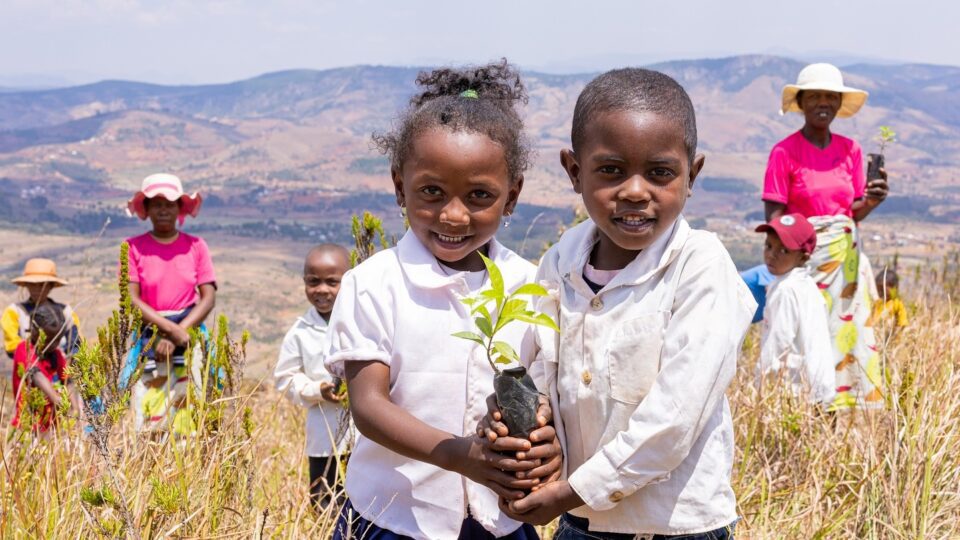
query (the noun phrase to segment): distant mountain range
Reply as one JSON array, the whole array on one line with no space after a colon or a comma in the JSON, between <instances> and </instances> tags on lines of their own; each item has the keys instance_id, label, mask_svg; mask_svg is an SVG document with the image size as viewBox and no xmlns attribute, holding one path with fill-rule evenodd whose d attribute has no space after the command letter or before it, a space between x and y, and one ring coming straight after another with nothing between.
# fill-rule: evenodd
<instances>
[{"instance_id":1,"label":"distant mountain range","mask_svg":"<svg viewBox=\"0 0 960 540\"><path fill-rule=\"evenodd\" d=\"M361 66L320 71L302 70L278 72L228 84L189 86L167 86L124 81L105 81L88 85L40 91L0 91L0 198L23 199L30 188L43 187L59 194L48 203L67 214L90 210L92 192L103 209L115 205L149 172L164 170L180 174L191 188L199 187L227 202L219 211L223 219L245 219L262 215L262 208L292 208L303 197L390 191L386 160L370 149L369 133L386 129L415 90L413 81L419 69L375 66ZM694 197L698 210L708 215L744 215L759 208L759 189L769 147L803 124L800 115L779 116L781 85L794 81L803 64L780 56L750 56L670 62L650 66L674 76L688 89L698 110L701 150L708 155L702 187L710 196ZM875 149L872 139L880 125L891 125L900 141L886 152L896 197L914 197L911 209L927 198L935 203L930 215L953 220L960 183L960 68L917 64L889 65L855 64L844 69L847 84L870 91L868 105L853 119L835 121L835 131L858 139L867 151ZM540 154L527 179L524 197L545 205L568 206L575 200L557 163L557 152L568 144L570 119L577 94L593 74L556 75L531 72L523 74L531 97L525 112L529 134Z\"/></svg>"}]
</instances>

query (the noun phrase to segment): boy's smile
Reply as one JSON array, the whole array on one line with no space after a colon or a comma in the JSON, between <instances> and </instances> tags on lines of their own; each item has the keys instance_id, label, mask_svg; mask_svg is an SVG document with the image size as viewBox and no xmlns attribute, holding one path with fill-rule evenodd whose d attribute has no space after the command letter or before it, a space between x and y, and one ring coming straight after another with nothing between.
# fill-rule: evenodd
<instances>
[{"instance_id":1,"label":"boy's smile","mask_svg":"<svg viewBox=\"0 0 960 540\"><path fill-rule=\"evenodd\" d=\"M494 236L504 215L513 211L522 185L522 179L511 183L508 168L503 149L486 135L464 131L455 132L444 128L427 130L414 139L411 150L400 171L393 171L394 182L399 204L406 206L410 228L423 245L440 261L457 270L484 270L484 265L477 252Z\"/></svg>"},{"instance_id":2,"label":"boy's smile","mask_svg":"<svg viewBox=\"0 0 960 540\"><path fill-rule=\"evenodd\" d=\"M684 139L684 128L681 123L663 115L650 112L624 111L615 110L597 115L586 127L581 148L576 151L567 150L561 151L561 163L567 171L576 192L582 195L586 210L597 226L600 238L591 260L593 267L603 270L619 269L624 267L672 226L682 210L696 177L705 162L702 155L696 156L691 167Z\"/></svg>"},{"instance_id":3,"label":"boy's smile","mask_svg":"<svg viewBox=\"0 0 960 540\"><path fill-rule=\"evenodd\" d=\"M325 320L329 319L340 287L343 275L349 268L349 261L336 251L324 251L310 254L304 265L303 277L305 294L307 298L317 311Z\"/></svg>"}]
</instances>

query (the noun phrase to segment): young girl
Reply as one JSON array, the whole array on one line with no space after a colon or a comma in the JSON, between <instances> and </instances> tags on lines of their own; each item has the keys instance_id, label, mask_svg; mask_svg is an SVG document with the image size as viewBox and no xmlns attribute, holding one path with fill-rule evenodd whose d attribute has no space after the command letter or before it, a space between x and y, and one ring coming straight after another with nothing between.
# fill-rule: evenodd
<instances>
[{"instance_id":1,"label":"young girl","mask_svg":"<svg viewBox=\"0 0 960 540\"><path fill-rule=\"evenodd\" d=\"M35 258L27 261L21 275L11 280L14 284L24 287L27 291L27 300L13 303L4 310L0 323L3 329L5 350L11 359L18 345L29 337L31 330L31 317L35 307L45 302L52 303L63 311L67 326L62 333L57 347L68 357L75 353L79 345L79 318L69 305L55 302L49 295L53 289L69 284L66 280L58 277L55 262L49 259Z\"/></svg>"},{"instance_id":2,"label":"young girl","mask_svg":"<svg viewBox=\"0 0 960 540\"><path fill-rule=\"evenodd\" d=\"M346 502L333 538L440 539L467 538L536 538L535 530L501 514L496 496L515 499L534 483L518 479L508 471L551 456L528 456L522 463L484 448L474 429L486 410L485 399L492 392L493 373L480 346L450 336L456 331L473 331L473 322L461 299L482 289L489 281L480 253L484 253L500 267L508 291L532 280L535 268L493 239L499 225L514 211L530 156L514 104L527 98L515 71L505 62L475 69L439 70L417 77L425 91L413 99L396 132L374 138L382 150L390 155L397 202L409 220L410 229L395 248L380 252L346 274L330 322L331 349L325 364L336 374L345 373L353 417L360 434L347 469ZM531 353L532 335L519 326L503 330L503 339L522 355Z\"/></svg>"},{"instance_id":3,"label":"young girl","mask_svg":"<svg viewBox=\"0 0 960 540\"><path fill-rule=\"evenodd\" d=\"M739 345L757 306L719 239L711 233L691 229L681 214L705 159L696 153L697 135L693 105L683 88L667 75L644 69L624 69L605 73L585 86L573 111L572 148L561 153L561 160L576 192L581 195L590 219L571 229L542 258L537 280L557 293L541 302L539 310L556 315L561 330L558 341L550 334L537 340L542 349L530 371L539 376L538 387L550 393L558 431L565 440L567 479L546 484L520 501L508 502L511 515L532 523L546 523L562 514L555 539L685 538L690 540L730 538L737 508L730 482L733 457L732 418L724 393L735 374Z\"/></svg>"},{"instance_id":4,"label":"young girl","mask_svg":"<svg viewBox=\"0 0 960 540\"><path fill-rule=\"evenodd\" d=\"M295 404L307 408L305 431L310 478L309 492L311 500L318 510L326 507L334 495L341 460L346 460L346 452L349 439L349 426L339 426L342 410L341 399L335 382L322 363L328 346L326 338L328 322L344 275L350 267L350 253L340 245L322 244L311 249L306 256L303 271L304 292L311 306L294 324L285 336L274 372L276 388Z\"/></svg>"},{"instance_id":5,"label":"young girl","mask_svg":"<svg viewBox=\"0 0 960 540\"><path fill-rule=\"evenodd\" d=\"M150 350L140 352L145 359L143 382L148 389L133 392L139 427L156 428L164 426L172 409L181 405L185 394L188 377L184 355L190 339L188 329L201 326L215 304L216 280L209 250L203 239L179 231L177 225L182 225L187 215L196 217L202 204L202 197L196 193L189 195L184 193L180 179L172 174L153 174L143 180L141 189L128 203L128 211L143 220L150 218L152 231L125 240L129 243L129 289L132 302L142 311L144 326L140 334L139 347L145 346L152 338L151 325L155 325L160 333ZM127 366L128 370L135 364L131 362Z\"/></svg>"},{"instance_id":6,"label":"young girl","mask_svg":"<svg viewBox=\"0 0 960 540\"><path fill-rule=\"evenodd\" d=\"M32 412L33 430L45 433L56 421L56 415L62 400L60 389L65 385L69 395L70 405L74 414L80 415L82 411L79 395L67 375L68 359L57 346L63 333L67 327L63 312L60 307L49 301L37 306L32 312L30 338L19 343L14 353L12 386L16 402L16 409L11 424L19 427L28 389L33 386L42 392L46 402L44 409ZM38 351L41 331L44 337L43 347Z\"/></svg>"}]
</instances>

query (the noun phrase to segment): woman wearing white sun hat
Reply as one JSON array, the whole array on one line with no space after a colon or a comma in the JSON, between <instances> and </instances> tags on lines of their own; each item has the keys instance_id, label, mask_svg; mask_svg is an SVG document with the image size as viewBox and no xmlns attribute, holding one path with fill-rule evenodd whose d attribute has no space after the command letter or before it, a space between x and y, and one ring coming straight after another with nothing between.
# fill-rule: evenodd
<instances>
[{"instance_id":1,"label":"woman wearing white sun hat","mask_svg":"<svg viewBox=\"0 0 960 540\"><path fill-rule=\"evenodd\" d=\"M164 173L147 176L142 182L141 188L127 204L129 214L152 222L152 231L128 239L129 287L132 303L142 311L144 327L140 330L134 356L125 370L124 379L132 372L136 359L144 362L143 381L147 389L139 385L133 389L138 428L163 429L172 421L174 433L185 434L193 430L188 414L177 414L186 396L186 353L190 341L189 328L199 328L204 334L203 322L215 306L216 280L209 249L203 239L177 230L187 216L196 217L202 204L202 197L197 193L185 194L179 177ZM150 343L154 325L159 334L149 349L139 350ZM198 365L194 365L193 379L198 379Z\"/></svg>"},{"instance_id":2,"label":"woman wearing white sun hat","mask_svg":"<svg viewBox=\"0 0 960 540\"><path fill-rule=\"evenodd\" d=\"M885 401L882 372L876 348L873 330L869 325L873 278L868 259L862 252L858 237L858 224L883 202L888 193L886 170L880 169L879 179L866 180L861 147L853 140L831 132L830 126L835 117L853 117L867 101L868 92L845 85L840 70L833 65L819 63L806 66L800 73L796 84L788 84L782 90L781 113L801 112L805 119L804 127L775 145L770 155L764 182L763 196L767 221L792 213L800 213L812 223L817 231L817 247L807 265L827 301L829 313L828 319L835 357L837 393L832 409L882 406Z\"/></svg>"}]
</instances>

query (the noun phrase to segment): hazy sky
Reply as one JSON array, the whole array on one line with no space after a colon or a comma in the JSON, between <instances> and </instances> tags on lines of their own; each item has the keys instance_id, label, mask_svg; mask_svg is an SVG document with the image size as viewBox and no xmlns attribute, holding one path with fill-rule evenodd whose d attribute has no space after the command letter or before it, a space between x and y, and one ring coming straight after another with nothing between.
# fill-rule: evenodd
<instances>
[{"instance_id":1,"label":"hazy sky","mask_svg":"<svg viewBox=\"0 0 960 540\"><path fill-rule=\"evenodd\" d=\"M557 72L594 71L628 63L639 64L670 59L714 57L745 53L783 54L806 60L859 58L960 65L959 37L960 1L846 0L841 1L701 0L636 1L500 0L421 1L417 0L342 0L337 2L297 0L236 0L232 1L164 0L0 0L0 85L78 82L117 78L167 83L202 83L230 81L288 68L323 68L359 64L415 65L478 62L504 56L523 67Z\"/></svg>"}]
</instances>

